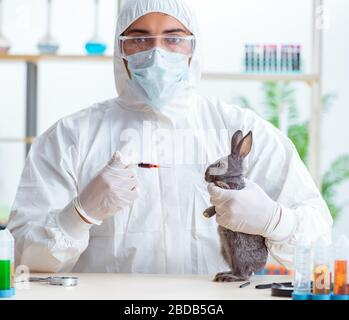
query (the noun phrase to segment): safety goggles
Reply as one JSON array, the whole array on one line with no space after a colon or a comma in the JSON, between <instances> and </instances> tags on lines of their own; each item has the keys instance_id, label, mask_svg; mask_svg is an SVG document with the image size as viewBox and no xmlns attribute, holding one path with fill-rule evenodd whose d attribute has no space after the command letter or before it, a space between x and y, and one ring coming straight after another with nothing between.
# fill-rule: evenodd
<instances>
[{"instance_id":1,"label":"safety goggles","mask_svg":"<svg viewBox=\"0 0 349 320\"><path fill-rule=\"evenodd\" d=\"M180 53L186 55L190 58L193 54L195 49L195 36L188 36L166 35L159 35L157 36L119 36L119 42L120 52L123 58L127 59L128 56L141 52L150 50L156 47L159 47L167 51L171 52Z\"/></svg>"}]
</instances>

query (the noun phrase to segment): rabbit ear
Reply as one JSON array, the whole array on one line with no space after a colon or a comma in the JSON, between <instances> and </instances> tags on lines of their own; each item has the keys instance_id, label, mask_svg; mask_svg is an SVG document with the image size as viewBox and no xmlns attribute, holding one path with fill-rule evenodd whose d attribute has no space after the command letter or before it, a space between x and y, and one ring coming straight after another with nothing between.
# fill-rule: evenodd
<instances>
[{"instance_id":1,"label":"rabbit ear","mask_svg":"<svg viewBox=\"0 0 349 320\"><path fill-rule=\"evenodd\" d=\"M247 156L251 150L253 141L252 132L251 130L240 142L237 148L238 153L241 158L243 158Z\"/></svg>"},{"instance_id":2,"label":"rabbit ear","mask_svg":"<svg viewBox=\"0 0 349 320\"><path fill-rule=\"evenodd\" d=\"M243 137L243 134L241 130L239 130L235 132L231 140L231 154L238 153L237 150L237 148L239 144Z\"/></svg>"}]
</instances>

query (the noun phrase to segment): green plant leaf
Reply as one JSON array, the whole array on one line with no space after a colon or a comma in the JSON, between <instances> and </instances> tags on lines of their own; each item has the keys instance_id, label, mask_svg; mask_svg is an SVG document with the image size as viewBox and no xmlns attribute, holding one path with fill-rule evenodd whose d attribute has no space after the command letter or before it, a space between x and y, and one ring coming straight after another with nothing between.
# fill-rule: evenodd
<instances>
[{"instance_id":1,"label":"green plant leaf","mask_svg":"<svg viewBox=\"0 0 349 320\"><path fill-rule=\"evenodd\" d=\"M309 144L308 123L309 122L304 122L304 123L292 125L288 127L288 135L291 140L295 146L300 156L300 157L305 164L307 164L308 148Z\"/></svg>"},{"instance_id":2,"label":"green plant leaf","mask_svg":"<svg viewBox=\"0 0 349 320\"><path fill-rule=\"evenodd\" d=\"M349 155L345 154L346 155L339 156L330 166L323 176L322 191L324 193L332 191L332 190L340 184L347 180L349 180Z\"/></svg>"},{"instance_id":3,"label":"green plant leaf","mask_svg":"<svg viewBox=\"0 0 349 320\"><path fill-rule=\"evenodd\" d=\"M288 108L288 113L289 121L294 123L298 118L298 112L296 107L295 96L295 89L287 82L265 82L262 86L265 95L264 102L265 112L265 116L269 122L280 129L280 115L284 108Z\"/></svg>"},{"instance_id":4,"label":"green plant leaf","mask_svg":"<svg viewBox=\"0 0 349 320\"><path fill-rule=\"evenodd\" d=\"M341 184L345 182L345 181L349 181L349 155L342 155L337 158L330 166L323 176L322 180L321 191L322 195L328 206L331 212L333 219L337 219L340 214L344 207L345 206L340 206L336 204L335 198L339 188Z\"/></svg>"}]
</instances>

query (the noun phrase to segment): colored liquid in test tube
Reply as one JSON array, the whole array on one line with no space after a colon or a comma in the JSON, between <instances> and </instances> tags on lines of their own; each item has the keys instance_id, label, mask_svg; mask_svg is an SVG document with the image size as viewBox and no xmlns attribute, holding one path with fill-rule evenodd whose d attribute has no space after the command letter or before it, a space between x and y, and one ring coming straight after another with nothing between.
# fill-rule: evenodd
<instances>
[{"instance_id":1,"label":"colored liquid in test tube","mask_svg":"<svg viewBox=\"0 0 349 320\"><path fill-rule=\"evenodd\" d=\"M330 294L330 290L331 278L330 269L328 265L318 265L314 267L314 279L313 294L319 294L321 295L326 294L324 295Z\"/></svg>"},{"instance_id":2,"label":"colored liquid in test tube","mask_svg":"<svg viewBox=\"0 0 349 320\"><path fill-rule=\"evenodd\" d=\"M334 273L334 284L333 299L338 300L349 300L349 278L348 269L349 247L349 241L343 234L338 240L335 246L335 250Z\"/></svg>"},{"instance_id":3,"label":"colored liquid in test tube","mask_svg":"<svg viewBox=\"0 0 349 320\"><path fill-rule=\"evenodd\" d=\"M347 295L349 294L348 290L347 277L348 270L347 269L347 261L343 260L336 260L335 263L335 271L334 294L339 295Z\"/></svg>"},{"instance_id":4,"label":"colored liquid in test tube","mask_svg":"<svg viewBox=\"0 0 349 320\"><path fill-rule=\"evenodd\" d=\"M6 229L1 226L0 231L0 298L5 298L13 296L15 294L14 281L14 239L10 232Z\"/></svg>"},{"instance_id":5,"label":"colored liquid in test tube","mask_svg":"<svg viewBox=\"0 0 349 320\"><path fill-rule=\"evenodd\" d=\"M329 300L331 291L331 280L329 247L324 240L319 240L314 249L314 265L313 274L314 278L313 287L313 292L312 299L315 300L319 299L324 300Z\"/></svg>"}]
</instances>

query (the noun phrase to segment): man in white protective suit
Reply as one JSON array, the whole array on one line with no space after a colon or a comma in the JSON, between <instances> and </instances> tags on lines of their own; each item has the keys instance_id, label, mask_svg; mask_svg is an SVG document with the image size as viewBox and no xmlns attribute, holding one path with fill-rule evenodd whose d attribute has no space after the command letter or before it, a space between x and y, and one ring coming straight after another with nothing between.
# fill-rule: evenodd
<instances>
[{"instance_id":1,"label":"man in white protective suit","mask_svg":"<svg viewBox=\"0 0 349 320\"><path fill-rule=\"evenodd\" d=\"M35 140L25 164L8 225L16 240L16 265L27 265L33 272L91 272L209 274L228 270L221 254L217 224L235 231L263 236L270 254L285 266L292 266L293 249L297 239L305 236L311 243L320 238L330 241L332 221L330 213L317 188L290 140L277 129L251 111L197 94L195 87L200 78L200 41L195 18L190 8L183 0L127 0L119 15L116 29L114 63L115 78L118 97L92 106L61 119ZM254 138L252 150L244 162L246 187L240 191L225 190L204 181L204 174L208 165L229 153L231 137L238 129L245 134L251 130ZM136 166L140 162L164 165L170 168L147 169ZM213 204L217 210L215 218L207 219L201 214Z\"/></svg>"}]
</instances>

